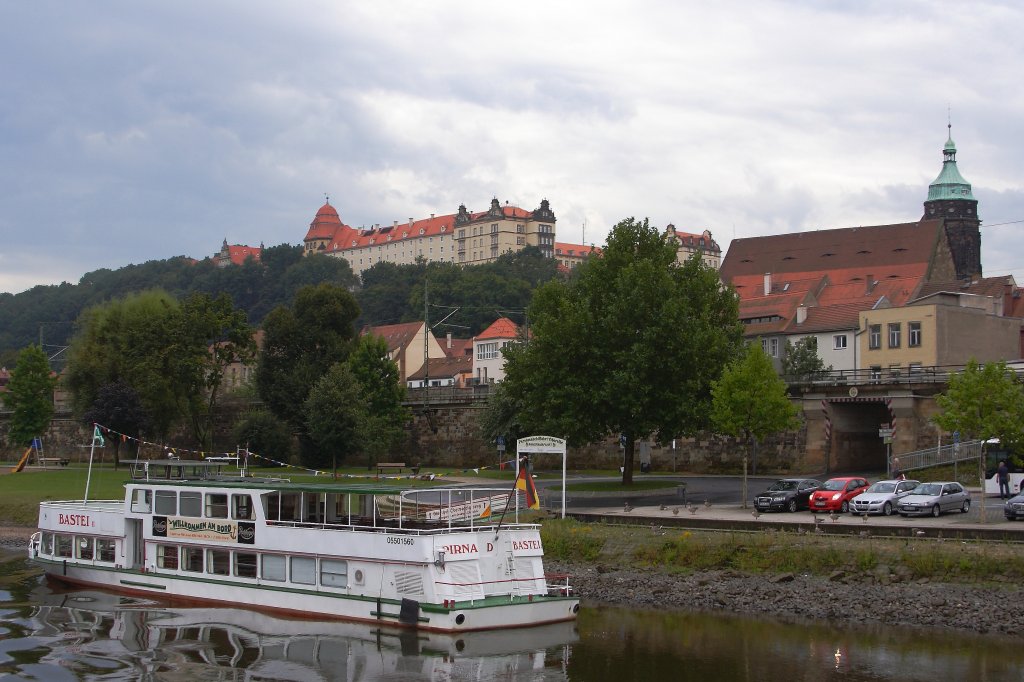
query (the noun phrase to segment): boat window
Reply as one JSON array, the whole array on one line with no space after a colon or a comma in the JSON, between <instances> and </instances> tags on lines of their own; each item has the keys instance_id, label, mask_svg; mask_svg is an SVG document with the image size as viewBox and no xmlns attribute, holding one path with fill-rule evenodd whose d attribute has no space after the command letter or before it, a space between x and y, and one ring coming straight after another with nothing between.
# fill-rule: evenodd
<instances>
[{"instance_id":1,"label":"boat window","mask_svg":"<svg viewBox=\"0 0 1024 682\"><path fill-rule=\"evenodd\" d=\"M115 541L112 539L102 538L98 538L96 543L97 559L102 562L114 563L115 559Z\"/></svg>"},{"instance_id":2,"label":"boat window","mask_svg":"<svg viewBox=\"0 0 1024 682\"><path fill-rule=\"evenodd\" d=\"M206 493L206 507L205 516L209 518L227 518L228 512L228 504L227 495L222 493Z\"/></svg>"},{"instance_id":3,"label":"boat window","mask_svg":"<svg viewBox=\"0 0 1024 682\"><path fill-rule=\"evenodd\" d=\"M78 537L76 544L76 555L78 559L91 560L94 558L94 539L91 537Z\"/></svg>"},{"instance_id":4,"label":"boat window","mask_svg":"<svg viewBox=\"0 0 1024 682\"><path fill-rule=\"evenodd\" d=\"M269 520L292 521L296 520L296 510L299 497L297 493L279 493L275 492L263 496L265 517Z\"/></svg>"},{"instance_id":5,"label":"boat window","mask_svg":"<svg viewBox=\"0 0 1024 682\"><path fill-rule=\"evenodd\" d=\"M56 551L55 555L59 557L72 557L72 537L69 535L58 534L56 537Z\"/></svg>"},{"instance_id":6,"label":"boat window","mask_svg":"<svg viewBox=\"0 0 1024 682\"><path fill-rule=\"evenodd\" d=\"M41 553L45 555L51 555L52 557L54 544L54 537L52 533L46 532L42 534L41 549Z\"/></svg>"},{"instance_id":7,"label":"boat window","mask_svg":"<svg viewBox=\"0 0 1024 682\"><path fill-rule=\"evenodd\" d=\"M235 575L241 577L253 578L257 577L257 554L251 553L235 552Z\"/></svg>"},{"instance_id":8,"label":"boat window","mask_svg":"<svg viewBox=\"0 0 1024 682\"><path fill-rule=\"evenodd\" d=\"M173 490L155 490L155 496L154 513L161 515L173 516L177 515L177 492Z\"/></svg>"},{"instance_id":9,"label":"boat window","mask_svg":"<svg viewBox=\"0 0 1024 682\"><path fill-rule=\"evenodd\" d=\"M252 502L250 494L232 494L232 518L242 520L250 520L254 519Z\"/></svg>"},{"instance_id":10,"label":"boat window","mask_svg":"<svg viewBox=\"0 0 1024 682\"><path fill-rule=\"evenodd\" d=\"M179 512L181 516L194 517L201 517L201 502L202 500L201 493L192 491L182 491L179 496Z\"/></svg>"},{"instance_id":11,"label":"boat window","mask_svg":"<svg viewBox=\"0 0 1024 682\"><path fill-rule=\"evenodd\" d=\"M182 547L182 569L187 571L196 572L203 572L203 552L202 548L194 547Z\"/></svg>"},{"instance_id":12,"label":"boat window","mask_svg":"<svg viewBox=\"0 0 1024 682\"><path fill-rule=\"evenodd\" d=\"M134 490L131 506L131 512L146 513L151 512L152 506L152 491L148 489L143 489L139 488Z\"/></svg>"},{"instance_id":13,"label":"boat window","mask_svg":"<svg viewBox=\"0 0 1024 682\"><path fill-rule=\"evenodd\" d=\"M175 570L179 569L179 564L178 547L173 545L163 545L157 545L156 559L157 567L162 569Z\"/></svg>"},{"instance_id":14,"label":"boat window","mask_svg":"<svg viewBox=\"0 0 1024 682\"><path fill-rule=\"evenodd\" d=\"M322 559L320 563L320 582L322 586L342 588L347 587L347 562L338 560L328 559Z\"/></svg>"},{"instance_id":15,"label":"boat window","mask_svg":"<svg viewBox=\"0 0 1024 682\"><path fill-rule=\"evenodd\" d=\"M291 557L291 582L295 583L312 585L316 583L316 563L315 559L307 557Z\"/></svg>"},{"instance_id":16,"label":"boat window","mask_svg":"<svg viewBox=\"0 0 1024 682\"><path fill-rule=\"evenodd\" d=\"M271 554L262 554L262 573L261 577L266 580L283 581L286 579L286 561L284 556Z\"/></svg>"},{"instance_id":17,"label":"boat window","mask_svg":"<svg viewBox=\"0 0 1024 682\"><path fill-rule=\"evenodd\" d=\"M229 575L231 553L226 550L214 550L212 549L208 551L208 572L217 575Z\"/></svg>"}]
</instances>

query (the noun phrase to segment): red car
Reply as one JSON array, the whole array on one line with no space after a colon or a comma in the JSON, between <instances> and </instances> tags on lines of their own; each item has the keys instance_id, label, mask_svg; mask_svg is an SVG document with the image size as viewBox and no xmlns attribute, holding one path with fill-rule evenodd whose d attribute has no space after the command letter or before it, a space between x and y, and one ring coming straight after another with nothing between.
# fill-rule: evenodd
<instances>
[{"instance_id":1,"label":"red car","mask_svg":"<svg viewBox=\"0 0 1024 682\"><path fill-rule=\"evenodd\" d=\"M857 495L865 491L869 484L865 479L858 477L838 477L827 480L821 488L813 493L809 500L809 507L811 512L837 511L845 513L849 511L850 500Z\"/></svg>"}]
</instances>

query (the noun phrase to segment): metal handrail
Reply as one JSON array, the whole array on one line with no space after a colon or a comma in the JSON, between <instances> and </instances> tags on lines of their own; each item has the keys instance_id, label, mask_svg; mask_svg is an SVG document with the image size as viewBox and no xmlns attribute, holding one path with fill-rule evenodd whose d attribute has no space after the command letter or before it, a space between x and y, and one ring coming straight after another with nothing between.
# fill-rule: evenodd
<instances>
[{"instance_id":1,"label":"metal handrail","mask_svg":"<svg viewBox=\"0 0 1024 682\"><path fill-rule=\"evenodd\" d=\"M900 461L900 467L901 471L907 471L957 463L964 461L977 460L982 454L982 442L977 440L960 443L949 444L903 454L896 455Z\"/></svg>"}]
</instances>

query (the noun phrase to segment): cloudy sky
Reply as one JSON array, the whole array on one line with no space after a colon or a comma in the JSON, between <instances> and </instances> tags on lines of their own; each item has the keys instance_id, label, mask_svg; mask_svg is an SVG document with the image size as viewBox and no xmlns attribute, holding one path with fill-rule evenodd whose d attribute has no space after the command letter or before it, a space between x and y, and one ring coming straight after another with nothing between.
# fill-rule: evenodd
<instances>
[{"instance_id":1,"label":"cloudy sky","mask_svg":"<svg viewBox=\"0 0 1024 682\"><path fill-rule=\"evenodd\" d=\"M1024 285L1024 87L1024 6L1019 3L871 0L720 2L622 1L488 3L453 0L365 2L62 2L37 0L0 4L0 291L19 292L35 285L77 281L85 272L180 255L208 257L222 244L298 244L326 194L347 224L358 226L487 207L492 196L532 210L546 197L558 217L558 240L601 244L611 225L630 215L695 233L708 228L725 248L733 237L916 220L941 163L949 111L960 171L972 183L983 226L983 266L987 275L1012 273Z\"/></svg>"}]
</instances>

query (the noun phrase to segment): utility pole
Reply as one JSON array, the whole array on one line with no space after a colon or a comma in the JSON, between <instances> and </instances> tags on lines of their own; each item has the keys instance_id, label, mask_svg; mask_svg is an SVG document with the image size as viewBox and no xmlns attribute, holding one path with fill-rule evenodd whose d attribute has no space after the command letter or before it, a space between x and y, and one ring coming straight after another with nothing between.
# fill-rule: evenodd
<instances>
[{"instance_id":1,"label":"utility pole","mask_svg":"<svg viewBox=\"0 0 1024 682\"><path fill-rule=\"evenodd\" d=\"M424 377L424 410L426 410L428 403L429 377L429 336L430 332L428 298L428 281L425 273L424 278Z\"/></svg>"}]
</instances>

